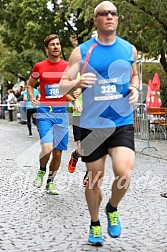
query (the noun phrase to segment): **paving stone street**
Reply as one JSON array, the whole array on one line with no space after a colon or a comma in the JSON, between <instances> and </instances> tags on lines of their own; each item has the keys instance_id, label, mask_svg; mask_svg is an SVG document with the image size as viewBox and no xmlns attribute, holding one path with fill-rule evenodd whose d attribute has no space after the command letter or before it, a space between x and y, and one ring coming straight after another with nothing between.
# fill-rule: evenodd
<instances>
[{"instance_id":1,"label":"paving stone street","mask_svg":"<svg viewBox=\"0 0 167 252\"><path fill-rule=\"evenodd\" d=\"M93 247L87 244L87 240L90 222L90 219L84 196L84 189L82 185L82 180L85 173L85 165L79 160L76 172L74 174L70 174L67 169L67 165L71 152L76 146L73 140L71 125L69 131L69 146L68 151L63 151L62 163L55 180L56 185L60 193L58 196L48 195L45 190L45 182L40 189L35 188L32 184L37 172L39 166L38 159L40 149L40 145L38 133L35 127L33 127L33 138L28 138L28 133L27 126L19 124L17 121L11 122L4 120L0 120L0 184L1 188L0 203L0 252L62 252L66 251L71 252L78 252L82 251L89 252L122 252L120 251L135 252L139 251L146 252L167 252L167 198L161 197L160 194L167 191L167 141L155 142L156 147L161 157L156 156L156 151L148 149L146 155L136 151L136 158L131 185L126 195L122 201L119 207L120 218L122 223L122 233L120 238L114 239L110 238L107 233L107 219L105 215L104 208L110 196L111 181L113 180L113 176L110 158L107 157L105 176L102 187L103 193L103 198L100 211L100 218L103 232L104 244L102 247ZM137 143L137 150L141 147Z\"/></svg>"}]
</instances>

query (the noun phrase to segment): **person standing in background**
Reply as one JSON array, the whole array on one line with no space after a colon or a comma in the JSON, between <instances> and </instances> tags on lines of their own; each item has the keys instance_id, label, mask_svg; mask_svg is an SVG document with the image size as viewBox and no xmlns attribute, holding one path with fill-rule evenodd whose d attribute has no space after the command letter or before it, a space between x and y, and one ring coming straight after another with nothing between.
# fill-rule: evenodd
<instances>
[{"instance_id":1,"label":"person standing in background","mask_svg":"<svg viewBox=\"0 0 167 252\"><path fill-rule=\"evenodd\" d=\"M13 121L13 111L15 110L15 106L17 102L17 98L16 98L13 90L11 89L9 89L8 92L8 96L7 101L6 99L8 105L9 119L10 122Z\"/></svg>"}]
</instances>

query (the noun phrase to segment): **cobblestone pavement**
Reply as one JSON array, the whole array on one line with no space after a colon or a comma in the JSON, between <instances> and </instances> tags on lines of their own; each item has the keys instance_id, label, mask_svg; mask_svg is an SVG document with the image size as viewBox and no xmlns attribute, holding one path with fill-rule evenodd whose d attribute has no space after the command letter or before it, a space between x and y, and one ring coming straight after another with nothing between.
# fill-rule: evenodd
<instances>
[{"instance_id":1,"label":"cobblestone pavement","mask_svg":"<svg viewBox=\"0 0 167 252\"><path fill-rule=\"evenodd\" d=\"M160 196L161 192L167 192L167 160L165 160L165 152L166 143L156 143L156 147L163 151L163 157L159 158L143 154L138 151L136 155L136 160L131 185L129 190L119 207L120 216L123 228L121 237L116 239L110 238L107 233L107 223L104 208L110 195L110 186L113 176L109 156L107 160L105 178L103 184L103 200L101 206L100 219L103 230L104 242L104 246L98 248L87 245L87 238L90 220L84 197L84 189L82 186L82 180L85 170L84 164L79 160L77 171L73 174L69 174L67 170L67 163L70 157L70 153L75 147L71 132L69 138L69 150L63 153L62 164L57 176L56 184L60 192L59 196L48 195L45 191L45 186L39 189L33 187L32 182L38 169L38 157L40 149L38 134L35 128L33 128L34 136L32 139L27 137L27 130L26 125L21 125L17 122L8 122L0 120L0 177L1 183L0 212L0 252L6 251L9 252L59 252L63 251L76 252L85 251L116 252L123 251L134 252L138 251L163 252L167 251L167 199Z\"/></svg>"}]
</instances>

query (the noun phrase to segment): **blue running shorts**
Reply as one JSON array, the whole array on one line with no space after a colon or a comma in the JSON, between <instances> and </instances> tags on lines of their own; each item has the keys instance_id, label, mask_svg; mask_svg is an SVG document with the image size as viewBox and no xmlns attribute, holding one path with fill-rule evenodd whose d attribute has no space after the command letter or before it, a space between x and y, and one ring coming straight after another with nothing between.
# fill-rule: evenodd
<instances>
[{"instance_id":1,"label":"blue running shorts","mask_svg":"<svg viewBox=\"0 0 167 252\"><path fill-rule=\"evenodd\" d=\"M37 113L36 117L37 123L37 127L39 134L41 142L41 144L49 143L53 143L53 148L59 150L67 150L68 142L68 114L66 108L66 107L43 106L42 106L37 107Z\"/></svg>"}]
</instances>

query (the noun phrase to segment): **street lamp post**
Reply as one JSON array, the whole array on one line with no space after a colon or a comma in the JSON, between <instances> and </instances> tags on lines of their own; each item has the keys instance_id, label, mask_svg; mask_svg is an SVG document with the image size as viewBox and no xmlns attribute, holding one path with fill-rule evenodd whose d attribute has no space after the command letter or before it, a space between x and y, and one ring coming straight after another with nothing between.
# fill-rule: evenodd
<instances>
[{"instance_id":1,"label":"street lamp post","mask_svg":"<svg viewBox=\"0 0 167 252\"><path fill-rule=\"evenodd\" d=\"M3 74L1 79L0 86L0 102L1 100L0 104L4 103L3 102L3 99L2 101L4 94L4 78ZM2 106L0 106L1 114L2 117Z\"/></svg>"},{"instance_id":2,"label":"street lamp post","mask_svg":"<svg viewBox=\"0 0 167 252\"><path fill-rule=\"evenodd\" d=\"M139 84L140 98L140 102L143 103L143 87L142 72L142 60L143 56L142 54L139 62Z\"/></svg>"},{"instance_id":3,"label":"street lamp post","mask_svg":"<svg viewBox=\"0 0 167 252\"><path fill-rule=\"evenodd\" d=\"M1 100L2 102L2 98L4 95L4 77L3 74L1 80L0 84L0 88Z\"/></svg>"}]
</instances>

